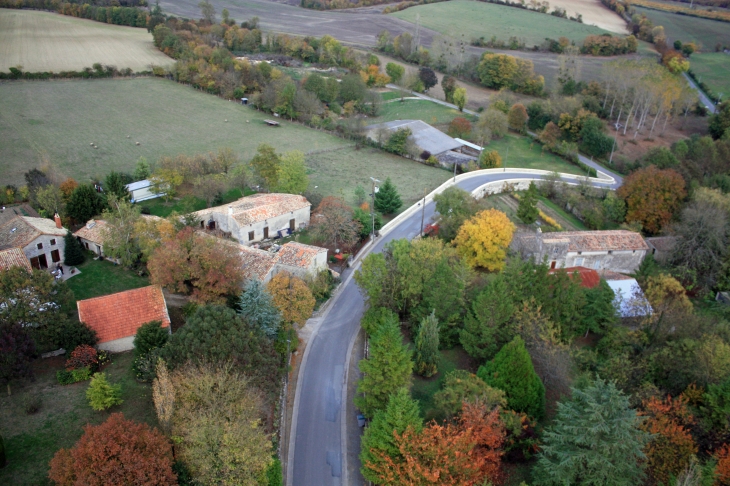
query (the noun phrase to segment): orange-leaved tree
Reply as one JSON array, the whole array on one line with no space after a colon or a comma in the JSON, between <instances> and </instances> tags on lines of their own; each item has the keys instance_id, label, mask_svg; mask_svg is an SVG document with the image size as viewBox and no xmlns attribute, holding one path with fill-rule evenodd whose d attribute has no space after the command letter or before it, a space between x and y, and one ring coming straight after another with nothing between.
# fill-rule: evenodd
<instances>
[{"instance_id":1,"label":"orange-leaved tree","mask_svg":"<svg viewBox=\"0 0 730 486\"><path fill-rule=\"evenodd\" d=\"M144 486L154 486L177 485L177 478L172 469L173 459L171 443L162 433L148 425L125 419L121 413L114 413L105 422L97 426L88 424L84 428L84 433L72 449L60 449L50 463L49 478L59 486L87 485L112 486L123 484L132 484Z\"/></svg>"},{"instance_id":2,"label":"orange-leaved tree","mask_svg":"<svg viewBox=\"0 0 730 486\"><path fill-rule=\"evenodd\" d=\"M489 209L480 212L462 224L453 243L461 256L465 259L466 263L473 267L481 267L491 271L501 271L505 263L506 249L512 238L515 226L504 213L495 209Z\"/></svg>"},{"instance_id":3,"label":"orange-leaved tree","mask_svg":"<svg viewBox=\"0 0 730 486\"><path fill-rule=\"evenodd\" d=\"M282 319L285 323L290 325L295 323L302 326L312 314L316 302L312 295L311 291L303 280L286 272L280 272L274 276L267 285L268 292L272 295L274 303L281 313Z\"/></svg>"},{"instance_id":4,"label":"orange-leaved tree","mask_svg":"<svg viewBox=\"0 0 730 486\"><path fill-rule=\"evenodd\" d=\"M192 300L198 303L225 303L226 296L240 293L244 277L243 266L239 250L235 245L216 238L197 233L188 226L178 233L176 237L164 243L153 251L148 261L151 283L163 286L175 292L181 292L190 295Z\"/></svg>"},{"instance_id":5,"label":"orange-leaved tree","mask_svg":"<svg viewBox=\"0 0 730 486\"><path fill-rule=\"evenodd\" d=\"M698 449L689 429L694 422L694 418L688 408L688 399L681 395L675 398L668 396L665 400L654 397L643 402L644 411L640 414L648 418L641 424L641 429L652 434L652 438L644 448L649 479L649 484L669 484L670 477L679 475L692 461Z\"/></svg>"},{"instance_id":6,"label":"orange-leaved tree","mask_svg":"<svg viewBox=\"0 0 730 486\"><path fill-rule=\"evenodd\" d=\"M716 476L716 485L726 486L730 486L730 444L724 444L715 452L714 457L717 461L715 472Z\"/></svg>"},{"instance_id":7,"label":"orange-leaved tree","mask_svg":"<svg viewBox=\"0 0 730 486\"><path fill-rule=\"evenodd\" d=\"M515 103L510 109L508 116L508 122L510 128L521 133L525 131L527 122L529 117L526 110L525 106L519 103Z\"/></svg>"},{"instance_id":8,"label":"orange-leaved tree","mask_svg":"<svg viewBox=\"0 0 730 486\"><path fill-rule=\"evenodd\" d=\"M627 207L626 222L640 222L646 231L654 234L660 231L671 219L673 215L679 208L682 201L686 196L685 181L679 173L671 169L661 170L652 165L643 169L638 170L624 179L624 184L617 190L617 194L626 201Z\"/></svg>"},{"instance_id":9,"label":"orange-leaved tree","mask_svg":"<svg viewBox=\"0 0 730 486\"><path fill-rule=\"evenodd\" d=\"M466 402L462 403L461 424L462 429L471 431L475 441L475 447L472 452L481 465L481 474L483 478L489 478L493 484L500 484L503 477L501 464L502 464L503 449L506 433L500 414L499 408L488 409L485 404L477 402L473 403Z\"/></svg>"}]
</instances>

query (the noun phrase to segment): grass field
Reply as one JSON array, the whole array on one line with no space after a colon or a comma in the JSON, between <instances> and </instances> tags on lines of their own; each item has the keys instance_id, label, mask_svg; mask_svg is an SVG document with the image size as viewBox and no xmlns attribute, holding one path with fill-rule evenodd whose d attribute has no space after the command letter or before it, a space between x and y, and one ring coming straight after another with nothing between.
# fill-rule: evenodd
<instances>
[{"instance_id":1,"label":"grass field","mask_svg":"<svg viewBox=\"0 0 730 486\"><path fill-rule=\"evenodd\" d=\"M713 51L715 46L718 42L724 45L730 45L730 23L669 13L635 6L637 12L645 15L657 26L663 26L670 46L675 40L699 42L702 46L702 50L706 52ZM690 59L692 65L693 55Z\"/></svg>"},{"instance_id":2,"label":"grass field","mask_svg":"<svg viewBox=\"0 0 730 486\"><path fill-rule=\"evenodd\" d=\"M130 68L135 71L150 70L150 64L163 66L173 64L173 60L162 53L154 47L151 34L145 29L113 25L46 12L2 9L0 13L0 71L8 71L10 67L22 66L22 70L27 72L64 71L79 70L97 63L115 66L119 69Z\"/></svg>"},{"instance_id":3,"label":"grass field","mask_svg":"<svg viewBox=\"0 0 730 486\"><path fill-rule=\"evenodd\" d=\"M88 423L99 424L108 418L111 413L122 412L126 418L156 426L157 422L152 401L150 385L138 383L131 370L133 353L113 354L111 362L104 370L110 382L122 384L122 403L105 412L94 412L88 404L85 394L89 381L63 386L56 382L56 371L63 368L65 360L64 356L33 362L36 380L13 384L13 395L7 396L4 392L0 400L0 420L7 457L8 465L0 471L0 484L22 486L50 485L47 475L49 462L58 449L72 447L83 433L82 427ZM24 410L24 403L33 396L40 397L42 405L39 412L33 415L27 415Z\"/></svg>"},{"instance_id":4,"label":"grass field","mask_svg":"<svg viewBox=\"0 0 730 486\"><path fill-rule=\"evenodd\" d=\"M588 35L599 35L607 32L603 29L536 12L494 4L464 0L455 0L447 2L424 5L409 8L391 15L404 20L415 23L416 15L420 15L420 24L443 34L452 35L465 35L469 41L481 37L489 39L493 36L505 41L514 36L524 40L528 46L540 45L546 37L556 39L563 36L578 43Z\"/></svg>"},{"instance_id":5,"label":"grass field","mask_svg":"<svg viewBox=\"0 0 730 486\"><path fill-rule=\"evenodd\" d=\"M705 53L693 54L690 59L691 70L702 82L706 83L715 94L723 93L722 100L726 99L730 94L730 56L721 52ZM730 23L727 28L730 29Z\"/></svg>"},{"instance_id":6,"label":"grass field","mask_svg":"<svg viewBox=\"0 0 730 486\"><path fill-rule=\"evenodd\" d=\"M519 168L538 169L573 174L582 174L580 168L557 156L546 151L542 153L540 144L526 137L522 137L514 134L510 134L500 139L494 140L484 149L489 150L496 150L500 153L503 163L503 167L512 168Z\"/></svg>"},{"instance_id":7,"label":"grass field","mask_svg":"<svg viewBox=\"0 0 730 486\"><path fill-rule=\"evenodd\" d=\"M474 117L465 113L459 111L427 100L419 99L404 99L402 102L395 97L396 101L392 101L383 103L377 117L368 122L368 124L379 123L396 120L404 120L408 119L421 120L431 125L436 126L445 130L453 119L457 117L463 117L472 122L476 121Z\"/></svg>"},{"instance_id":8,"label":"grass field","mask_svg":"<svg viewBox=\"0 0 730 486\"><path fill-rule=\"evenodd\" d=\"M149 279L138 275L108 261L93 260L87 252L87 260L77 267L81 273L67 280L67 284L77 300L82 300L146 286L149 285Z\"/></svg>"},{"instance_id":9,"label":"grass field","mask_svg":"<svg viewBox=\"0 0 730 486\"><path fill-rule=\"evenodd\" d=\"M165 155L205 153L229 146L244 160L251 160L260 143L270 143L280 152L298 149L306 153L312 184L324 195L338 195L341 191L350 199L356 185L368 183L370 175L383 179L389 176L393 178L406 202L415 200L422 191L421 183L432 189L449 177L447 172L379 151L365 149L358 151L352 143L332 135L282 120L279 128L268 127L263 122L269 115L169 81L148 78L112 80L33 82L13 82L0 85L0 184L23 184L23 173L38 163L44 155L64 174L85 183L93 177L103 177L112 170L131 172L140 156L152 162ZM90 148L90 142L95 142L99 149ZM335 153L321 151L339 149Z\"/></svg>"}]
</instances>

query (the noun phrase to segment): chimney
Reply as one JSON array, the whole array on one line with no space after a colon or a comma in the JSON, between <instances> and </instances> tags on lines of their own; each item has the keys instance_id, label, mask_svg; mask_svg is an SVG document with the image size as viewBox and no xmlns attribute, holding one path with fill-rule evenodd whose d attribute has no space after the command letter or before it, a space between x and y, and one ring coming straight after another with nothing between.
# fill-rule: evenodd
<instances>
[{"instance_id":1,"label":"chimney","mask_svg":"<svg viewBox=\"0 0 730 486\"><path fill-rule=\"evenodd\" d=\"M62 229L63 228L61 219L58 213L55 213L54 218L55 223L57 228L60 229Z\"/></svg>"}]
</instances>

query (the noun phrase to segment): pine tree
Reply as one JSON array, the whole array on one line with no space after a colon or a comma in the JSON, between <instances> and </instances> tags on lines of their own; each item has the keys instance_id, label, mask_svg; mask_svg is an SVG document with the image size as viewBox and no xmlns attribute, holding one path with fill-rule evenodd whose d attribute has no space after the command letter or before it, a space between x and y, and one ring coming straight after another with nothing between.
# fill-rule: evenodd
<instances>
[{"instance_id":1,"label":"pine tree","mask_svg":"<svg viewBox=\"0 0 730 486\"><path fill-rule=\"evenodd\" d=\"M537 206L537 188L533 182L530 182L528 190L520 199L517 212L517 216L526 224L532 224L537 220L539 213Z\"/></svg>"},{"instance_id":2,"label":"pine tree","mask_svg":"<svg viewBox=\"0 0 730 486\"><path fill-rule=\"evenodd\" d=\"M84 262L85 258L84 252L80 244L70 231L64 236L65 249L64 250L64 265L71 266L79 265Z\"/></svg>"},{"instance_id":3,"label":"pine tree","mask_svg":"<svg viewBox=\"0 0 730 486\"><path fill-rule=\"evenodd\" d=\"M276 306L274 305L273 298L266 289L263 283L256 279L252 279L247 283L239 301L239 314L255 327L260 329L269 337L275 337L281 322L281 314Z\"/></svg>"},{"instance_id":4,"label":"pine tree","mask_svg":"<svg viewBox=\"0 0 730 486\"><path fill-rule=\"evenodd\" d=\"M402 205L401 199L397 191L390 178L387 178L384 184L380 187L378 192L375 195L374 205L376 210L384 214L392 214L398 211Z\"/></svg>"},{"instance_id":5,"label":"pine tree","mask_svg":"<svg viewBox=\"0 0 730 486\"><path fill-rule=\"evenodd\" d=\"M511 342L502 347L493 360L478 369L477 375L489 385L504 391L507 395L508 407L513 410L525 413L539 420L544 415L545 401L545 388L535 371L530 356L525 347L525 343L520 336L515 336Z\"/></svg>"},{"instance_id":6,"label":"pine tree","mask_svg":"<svg viewBox=\"0 0 730 486\"><path fill-rule=\"evenodd\" d=\"M630 408L628 398L613 384L599 379L586 389L573 389L570 400L558 404L558 412L553 425L547 428L543 437L542 449L534 471L534 484L546 486L573 485L598 485L631 486L643 483L644 474L642 469L645 456L642 450L649 436L638 428L641 422L635 410Z\"/></svg>"},{"instance_id":7,"label":"pine tree","mask_svg":"<svg viewBox=\"0 0 730 486\"><path fill-rule=\"evenodd\" d=\"M390 320L386 320L370 341L369 352L369 358L361 361L359 365L363 375L357 386L358 395L355 399L355 404L367 418L372 418L377 411L384 409L388 401L389 396L400 388L410 386L413 363L411 359L411 350L402 343L402 336L397 323Z\"/></svg>"},{"instance_id":8,"label":"pine tree","mask_svg":"<svg viewBox=\"0 0 730 486\"><path fill-rule=\"evenodd\" d=\"M418 401L412 399L407 388L401 388L390 396L386 409L375 413L373 420L365 431L361 444L360 460L362 465L361 472L368 481L377 481L377 477L370 468L382 462L378 457L376 452L384 453L395 460L401 456L394 437L394 433L403 434L408 427L412 427L416 432L421 432L423 421L419 414L419 408Z\"/></svg>"},{"instance_id":9,"label":"pine tree","mask_svg":"<svg viewBox=\"0 0 730 486\"><path fill-rule=\"evenodd\" d=\"M416 372L425 377L430 377L438 372L438 364L440 357L438 350L439 344L439 323L433 311L430 315L422 319L415 340L416 353L415 358Z\"/></svg>"},{"instance_id":10,"label":"pine tree","mask_svg":"<svg viewBox=\"0 0 730 486\"><path fill-rule=\"evenodd\" d=\"M121 384L112 385L108 382L105 373L101 372L95 374L92 378L89 387L86 392L86 396L92 409L99 411L105 410L115 405L121 404L123 401L121 398Z\"/></svg>"},{"instance_id":11,"label":"pine tree","mask_svg":"<svg viewBox=\"0 0 730 486\"><path fill-rule=\"evenodd\" d=\"M461 331L460 336L461 343L468 355L478 360L491 359L502 345L508 341L510 333L509 323L514 310L505 279L499 276L481 292L473 302L471 308L464 321L464 327Z\"/></svg>"}]
</instances>

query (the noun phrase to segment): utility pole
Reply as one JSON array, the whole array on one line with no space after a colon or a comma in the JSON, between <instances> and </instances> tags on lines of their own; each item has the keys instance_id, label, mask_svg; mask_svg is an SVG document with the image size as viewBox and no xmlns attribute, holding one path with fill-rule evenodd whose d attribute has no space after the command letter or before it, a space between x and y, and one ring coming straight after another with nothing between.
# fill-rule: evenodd
<instances>
[{"instance_id":1,"label":"utility pole","mask_svg":"<svg viewBox=\"0 0 730 486\"><path fill-rule=\"evenodd\" d=\"M374 201L376 190L376 182L378 183L383 182L375 178L371 177L372 185L372 192L371 194L372 198L371 217L372 225L371 240L374 244L375 237L374 220Z\"/></svg>"},{"instance_id":2,"label":"utility pole","mask_svg":"<svg viewBox=\"0 0 730 486\"><path fill-rule=\"evenodd\" d=\"M424 187L424 195L422 205L422 211L421 228L420 235L423 236L424 226L425 209L426 199L426 190Z\"/></svg>"},{"instance_id":3,"label":"utility pole","mask_svg":"<svg viewBox=\"0 0 730 486\"><path fill-rule=\"evenodd\" d=\"M453 181L455 184L456 173L457 169L457 165L458 165L456 161L454 163L454 170Z\"/></svg>"}]
</instances>

